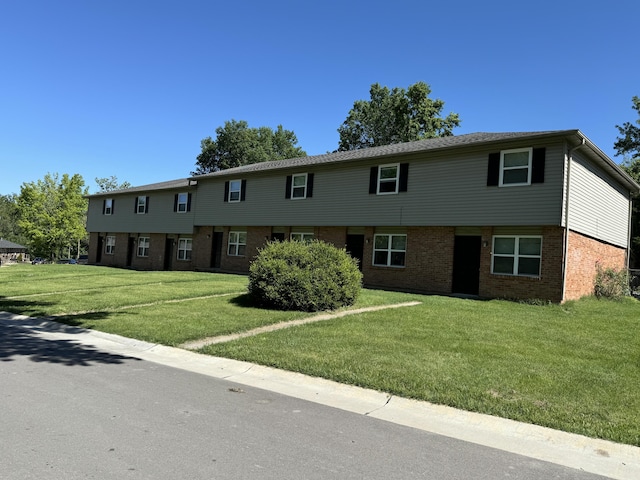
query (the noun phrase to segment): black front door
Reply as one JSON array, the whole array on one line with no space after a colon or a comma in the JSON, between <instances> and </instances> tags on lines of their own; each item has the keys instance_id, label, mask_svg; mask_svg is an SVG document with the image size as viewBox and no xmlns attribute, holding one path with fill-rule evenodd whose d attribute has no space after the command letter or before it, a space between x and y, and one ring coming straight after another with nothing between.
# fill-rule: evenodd
<instances>
[{"instance_id":1,"label":"black front door","mask_svg":"<svg viewBox=\"0 0 640 480\"><path fill-rule=\"evenodd\" d=\"M364 251L364 235L347 235L346 242L346 251L354 258L358 260L358 264L360 271L362 271L362 267Z\"/></svg>"},{"instance_id":2,"label":"black front door","mask_svg":"<svg viewBox=\"0 0 640 480\"><path fill-rule=\"evenodd\" d=\"M173 251L173 239L169 238L167 238L165 243L164 262L164 270L171 270L172 265Z\"/></svg>"},{"instance_id":3,"label":"black front door","mask_svg":"<svg viewBox=\"0 0 640 480\"><path fill-rule=\"evenodd\" d=\"M102 236L98 236L97 248L96 255L96 263L99 264L101 263L102 254L104 246L104 237Z\"/></svg>"},{"instance_id":4,"label":"black front door","mask_svg":"<svg viewBox=\"0 0 640 480\"><path fill-rule=\"evenodd\" d=\"M129 237L128 242L127 250L126 267L131 267L132 263L133 253L136 247L135 248L136 239L133 237Z\"/></svg>"},{"instance_id":5,"label":"black front door","mask_svg":"<svg viewBox=\"0 0 640 480\"><path fill-rule=\"evenodd\" d=\"M481 250L481 236L456 236L454 243L453 277L452 284L452 293L456 293L474 295L478 295L479 291L480 258Z\"/></svg>"},{"instance_id":6,"label":"black front door","mask_svg":"<svg viewBox=\"0 0 640 480\"><path fill-rule=\"evenodd\" d=\"M223 232L213 232L212 243L211 268L220 268L221 264L222 250Z\"/></svg>"}]
</instances>

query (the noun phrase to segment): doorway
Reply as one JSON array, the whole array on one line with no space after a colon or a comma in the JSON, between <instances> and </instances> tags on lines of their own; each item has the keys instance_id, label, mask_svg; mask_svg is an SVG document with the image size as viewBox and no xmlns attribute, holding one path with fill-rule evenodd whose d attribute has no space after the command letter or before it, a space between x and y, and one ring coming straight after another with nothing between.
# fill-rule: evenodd
<instances>
[{"instance_id":1,"label":"doorway","mask_svg":"<svg viewBox=\"0 0 640 480\"><path fill-rule=\"evenodd\" d=\"M221 263L223 242L223 232L213 232L212 240L212 244L211 263L210 267L218 269L221 267Z\"/></svg>"},{"instance_id":2,"label":"doorway","mask_svg":"<svg viewBox=\"0 0 640 480\"><path fill-rule=\"evenodd\" d=\"M354 258L358 260L358 267L361 272L363 268L364 250L364 235L356 234L348 234L346 238L346 251Z\"/></svg>"},{"instance_id":3,"label":"doorway","mask_svg":"<svg viewBox=\"0 0 640 480\"><path fill-rule=\"evenodd\" d=\"M481 236L455 236L454 245L453 273L452 286L452 293L475 295L479 295L480 267L481 245Z\"/></svg>"}]
</instances>

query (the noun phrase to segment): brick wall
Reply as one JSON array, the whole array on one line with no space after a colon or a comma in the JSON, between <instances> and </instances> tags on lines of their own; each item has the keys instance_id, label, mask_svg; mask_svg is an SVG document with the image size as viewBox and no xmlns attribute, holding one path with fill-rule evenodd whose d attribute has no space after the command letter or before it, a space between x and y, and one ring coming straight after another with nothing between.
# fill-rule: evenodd
<instances>
[{"instance_id":1,"label":"brick wall","mask_svg":"<svg viewBox=\"0 0 640 480\"><path fill-rule=\"evenodd\" d=\"M542 252L540 277L532 277L491 274L491 250L493 229L489 227L482 229L482 241L487 243L487 247L482 246L481 257L480 284L480 296L490 298L529 299L542 299L558 303L562 301L562 262L564 253L563 244L564 230L560 227L542 227Z\"/></svg>"},{"instance_id":2,"label":"brick wall","mask_svg":"<svg viewBox=\"0 0 640 480\"><path fill-rule=\"evenodd\" d=\"M565 300L570 300L593 294L597 265L603 268L611 268L618 270L626 268L626 249L607 244L575 232L571 231L569 237L568 263Z\"/></svg>"},{"instance_id":3,"label":"brick wall","mask_svg":"<svg viewBox=\"0 0 640 480\"><path fill-rule=\"evenodd\" d=\"M365 237L363 271L363 281L366 286L413 291L450 294L453 268L453 250L455 231L454 227L407 227L405 231L407 235L407 247L405 259L405 267L380 267L372 265L374 228L366 228Z\"/></svg>"}]
</instances>

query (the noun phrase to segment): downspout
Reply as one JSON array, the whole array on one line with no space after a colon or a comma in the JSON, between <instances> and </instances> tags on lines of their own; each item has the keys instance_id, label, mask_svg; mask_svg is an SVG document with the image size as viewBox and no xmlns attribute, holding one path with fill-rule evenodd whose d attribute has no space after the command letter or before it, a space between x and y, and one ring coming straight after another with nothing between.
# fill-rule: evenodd
<instances>
[{"instance_id":1,"label":"downspout","mask_svg":"<svg viewBox=\"0 0 640 480\"><path fill-rule=\"evenodd\" d=\"M561 303L565 300L567 277L567 268L569 248L569 200L570 186L571 172L572 156L573 152L584 146L586 142L584 138L582 138L581 143L578 145L569 149L567 155L567 168L566 185L565 208L565 236L563 261L562 272L562 282Z\"/></svg>"}]
</instances>

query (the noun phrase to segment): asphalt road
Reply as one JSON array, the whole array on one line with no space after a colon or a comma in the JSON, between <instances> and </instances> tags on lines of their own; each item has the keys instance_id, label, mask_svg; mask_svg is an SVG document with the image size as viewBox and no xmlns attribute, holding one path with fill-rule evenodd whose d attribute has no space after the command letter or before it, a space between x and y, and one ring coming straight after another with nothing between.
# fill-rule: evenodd
<instances>
[{"instance_id":1,"label":"asphalt road","mask_svg":"<svg viewBox=\"0 0 640 480\"><path fill-rule=\"evenodd\" d=\"M265 390L124 355L77 341L67 335L59 338L44 330L14 322L0 322L0 479L262 479L561 479L592 480L605 477L401 425Z\"/></svg>"}]
</instances>

